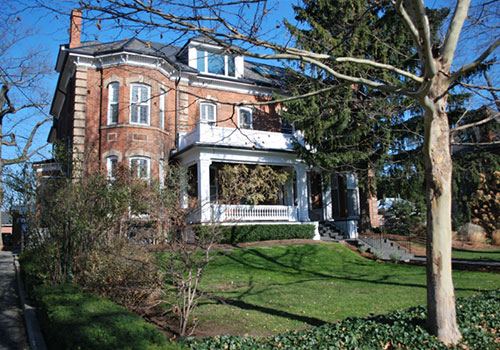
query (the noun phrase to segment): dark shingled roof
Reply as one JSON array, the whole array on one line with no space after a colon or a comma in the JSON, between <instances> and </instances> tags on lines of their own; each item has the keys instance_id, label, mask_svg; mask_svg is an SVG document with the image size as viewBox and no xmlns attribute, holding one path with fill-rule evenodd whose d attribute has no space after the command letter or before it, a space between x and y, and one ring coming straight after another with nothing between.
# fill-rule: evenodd
<instances>
[{"instance_id":1,"label":"dark shingled roof","mask_svg":"<svg viewBox=\"0 0 500 350\"><path fill-rule=\"evenodd\" d=\"M197 70L190 67L187 63L180 61L180 57L177 56L182 48L161 43L146 41L135 38L106 43L96 42L98 41L83 42L80 47L68 49L69 52L80 54L95 56L121 52L127 52L146 55L164 59L170 64L176 68L186 72L197 72ZM244 78L239 80L247 83L277 86L281 86L285 75L285 70L282 68L254 62L245 61L244 66ZM198 42L215 43L210 39L202 36L191 39Z\"/></svg>"}]
</instances>

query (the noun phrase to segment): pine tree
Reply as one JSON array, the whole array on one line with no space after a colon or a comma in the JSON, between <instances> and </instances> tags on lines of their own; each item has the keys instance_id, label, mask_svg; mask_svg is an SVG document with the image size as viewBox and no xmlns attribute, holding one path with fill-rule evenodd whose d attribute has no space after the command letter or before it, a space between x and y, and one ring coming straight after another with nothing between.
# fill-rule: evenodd
<instances>
[{"instance_id":1,"label":"pine tree","mask_svg":"<svg viewBox=\"0 0 500 350\"><path fill-rule=\"evenodd\" d=\"M401 125L408 123L406 111L412 108L414 101L404 97L391 97L379 91L375 92L363 86L342 85L330 76L323 76L323 72L302 64L301 75L290 73L288 84L293 94L302 94L321 89L333 88L321 94L287 103L283 116L301 130L309 147L298 147L299 154L310 163L329 172L356 172L360 181L360 232L370 234L369 199L376 196L374 175L387 165L390 151L394 151L396 137L402 138L407 128ZM304 1L304 7L295 6L296 19L301 24L300 28L287 23L287 27L296 39L296 47L306 50L337 56L348 56L362 59L366 58L389 64L399 64L401 68L414 72L417 66L416 53L412 46L412 39L400 21L396 20L397 14L387 2L364 0L342 0L334 2L326 0ZM325 61L326 66L331 64L342 74L372 77L374 68L367 66L360 69L359 65L343 64ZM431 21L439 25L448 11L432 11ZM380 78L383 82L394 83L400 78L388 71Z\"/></svg>"}]
</instances>

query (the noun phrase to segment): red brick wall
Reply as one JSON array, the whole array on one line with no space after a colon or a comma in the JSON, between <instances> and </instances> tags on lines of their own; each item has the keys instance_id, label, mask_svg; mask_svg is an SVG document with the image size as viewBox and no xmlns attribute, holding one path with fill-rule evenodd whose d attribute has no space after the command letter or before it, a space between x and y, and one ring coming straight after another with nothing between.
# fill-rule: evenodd
<instances>
[{"instance_id":1,"label":"red brick wall","mask_svg":"<svg viewBox=\"0 0 500 350\"><path fill-rule=\"evenodd\" d=\"M170 150L174 147L175 133L175 110L176 103L175 82L170 80L158 70L123 65L97 70L90 69L86 72L87 76L86 91L81 89L77 92L86 94L85 131L86 159L96 159L90 163L106 168L105 157L112 155L118 156L120 166L128 166L130 156L145 156L151 158L151 177L158 177L159 159L167 161ZM238 123L238 109L224 102L262 102L266 97L184 85L180 83L179 90L178 132L189 131L195 129L200 113L200 101L217 100L217 126L235 127ZM132 83L141 83L151 86L150 114L150 125L130 125L130 88ZM258 130L281 131L281 122L274 105L265 105L258 107L250 107L253 111L253 128ZM119 103L118 124L108 126L108 85L112 82L119 82ZM165 130L160 129L160 86L167 92L165 99Z\"/></svg>"}]
</instances>

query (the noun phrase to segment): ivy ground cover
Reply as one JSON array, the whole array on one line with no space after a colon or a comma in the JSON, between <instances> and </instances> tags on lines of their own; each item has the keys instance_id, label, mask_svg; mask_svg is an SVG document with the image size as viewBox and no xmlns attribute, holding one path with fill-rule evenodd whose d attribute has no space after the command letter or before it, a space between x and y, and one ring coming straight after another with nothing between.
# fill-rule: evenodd
<instances>
[{"instance_id":1,"label":"ivy ground cover","mask_svg":"<svg viewBox=\"0 0 500 350\"><path fill-rule=\"evenodd\" d=\"M198 311L199 322L198 335L232 334L264 336L336 322L345 318L384 314L399 309L425 304L426 289L425 267L388 263L382 263L363 258L338 243L319 244L278 246L238 249L228 252L220 252L221 256L209 264L204 277L202 288L210 297L202 302ZM454 281L457 297L463 297L481 291L500 288L500 274L484 272L454 271Z\"/></svg>"}]
</instances>

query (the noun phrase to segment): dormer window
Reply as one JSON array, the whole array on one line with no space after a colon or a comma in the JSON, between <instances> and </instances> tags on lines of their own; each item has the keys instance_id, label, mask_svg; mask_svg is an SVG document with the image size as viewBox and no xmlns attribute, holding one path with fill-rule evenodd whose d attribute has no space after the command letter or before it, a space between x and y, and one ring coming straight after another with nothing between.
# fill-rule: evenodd
<instances>
[{"instance_id":1,"label":"dormer window","mask_svg":"<svg viewBox=\"0 0 500 350\"><path fill-rule=\"evenodd\" d=\"M214 50L203 49L197 48L197 68L199 72L206 73L235 77L236 73L235 66L235 60L234 56L225 54L218 52Z\"/></svg>"}]
</instances>

